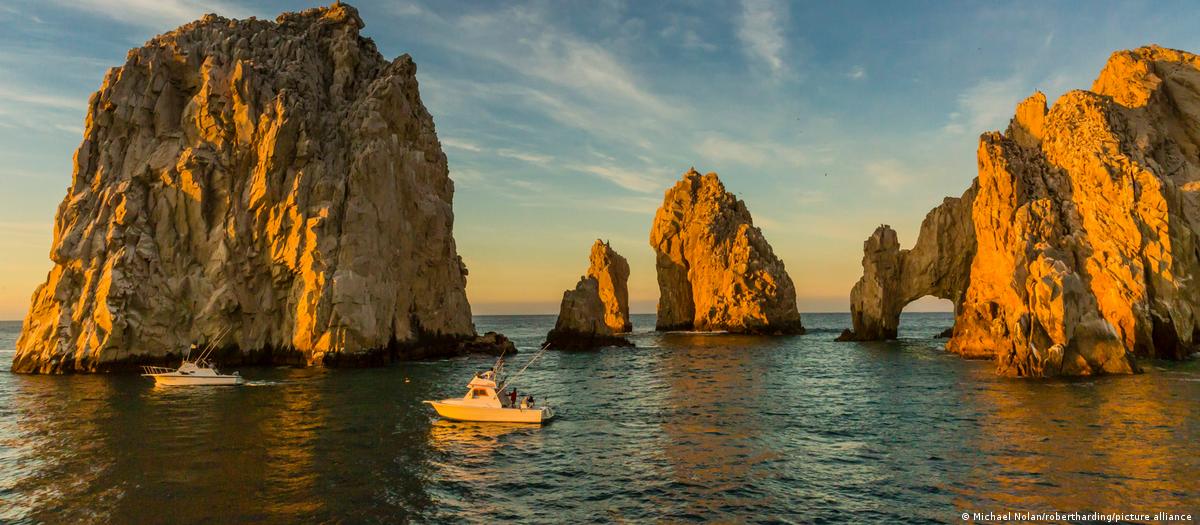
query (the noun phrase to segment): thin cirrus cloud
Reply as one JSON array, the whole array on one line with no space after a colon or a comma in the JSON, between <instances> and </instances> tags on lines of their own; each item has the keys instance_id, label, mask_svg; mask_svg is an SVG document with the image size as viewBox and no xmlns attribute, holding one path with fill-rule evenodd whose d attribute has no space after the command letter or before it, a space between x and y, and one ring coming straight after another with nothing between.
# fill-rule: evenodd
<instances>
[{"instance_id":1,"label":"thin cirrus cloud","mask_svg":"<svg viewBox=\"0 0 1200 525\"><path fill-rule=\"evenodd\" d=\"M64 132L77 136L83 135L80 121L87 105L87 97L58 94L27 86L23 87L10 84L0 79L0 126L35 131L54 130L60 133ZM0 75L7 72L0 67Z\"/></svg>"},{"instance_id":2,"label":"thin cirrus cloud","mask_svg":"<svg viewBox=\"0 0 1200 525\"><path fill-rule=\"evenodd\" d=\"M484 151L482 147L470 141L455 138L445 137L440 140L443 147L456 149L478 153Z\"/></svg>"},{"instance_id":3,"label":"thin cirrus cloud","mask_svg":"<svg viewBox=\"0 0 1200 525\"><path fill-rule=\"evenodd\" d=\"M545 164L554 160L553 156L508 148L498 148L493 150L479 145L474 142L462 139L449 137L439 140L444 148L454 149L477 154L494 154L501 157L509 158L535 164Z\"/></svg>"},{"instance_id":4,"label":"thin cirrus cloud","mask_svg":"<svg viewBox=\"0 0 1200 525\"><path fill-rule=\"evenodd\" d=\"M664 170L648 170L642 171L613 166L599 165L578 165L570 167L571 169L599 177L625 189L640 193L649 193L661 190L666 185L664 183L648 173L664 173Z\"/></svg>"},{"instance_id":5,"label":"thin cirrus cloud","mask_svg":"<svg viewBox=\"0 0 1200 525\"><path fill-rule=\"evenodd\" d=\"M496 149L495 153L500 156L515 159L534 164L546 164L554 160L552 156L516 150L504 148Z\"/></svg>"},{"instance_id":6,"label":"thin cirrus cloud","mask_svg":"<svg viewBox=\"0 0 1200 525\"><path fill-rule=\"evenodd\" d=\"M787 72L783 56L786 44L783 26L787 19L786 6L773 0L743 0L741 16L738 21L737 35L742 42L748 55L757 59L767 66L772 75L777 76Z\"/></svg>"},{"instance_id":7,"label":"thin cirrus cloud","mask_svg":"<svg viewBox=\"0 0 1200 525\"><path fill-rule=\"evenodd\" d=\"M704 138L695 148L696 154L719 165L737 164L760 168L772 166L789 169L805 165L808 159L804 152L797 146L767 140L753 141L742 141L719 135L713 135Z\"/></svg>"},{"instance_id":8,"label":"thin cirrus cloud","mask_svg":"<svg viewBox=\"0 0 1200 525\"><path fill-rule=\"evenodd\" d=\"M914 179L905 167L895 160L887 159L869 162L863 166L863 170L877 187L890 192L894 192L902 189Z\"/></svg>"},{"instance_id":9,"label":"thin cirrus cloud","mask_svg":"<svg viewBox=\"0 0 1200 525\"><path fill-rule=\"evenodd\" d=\"M602 45L579 38L556 27L540 9L521 6L492 11L467 13L454 18L444 17L418 4L409 3L396 6L392 13L402 17L418 17L438 32L450 31L458 36L438 42L461 54L487 60L542 85L556 86L577 97L606 106L625 105L657 117L667 117L673 113L675 106L643 87L628 68Z\"/></svg>"},{"instance_id":10,"label":"thin cirrus cloud","mask_svg":"<svg viewBox=\"0 0 1200 525\"><path fill-rule=\"evenodd\" d=\"M950 113L942 131L952 134L961 134L966 132L979 133L986 130L999 129L1011 118L1016 104L1025 97L1028 83L1020 74L1000 79L985 79L974 84L957 97L957 110Z\"/></svg>"},{"instance_id":11,"label":"thin cirrus cloud","mask_svg":"<svg viewBox=\"0 0 1200 525\"><path fill-rule=\"evenodd\" d=\"M157 31L164 31L198 18L208 13L218 13L227 17L243 18L255 13L246 10L236 2L230 2L207 0L51 0L52 3L61 8L80 10L120 22Z\"/></svg>"}]
</instances>

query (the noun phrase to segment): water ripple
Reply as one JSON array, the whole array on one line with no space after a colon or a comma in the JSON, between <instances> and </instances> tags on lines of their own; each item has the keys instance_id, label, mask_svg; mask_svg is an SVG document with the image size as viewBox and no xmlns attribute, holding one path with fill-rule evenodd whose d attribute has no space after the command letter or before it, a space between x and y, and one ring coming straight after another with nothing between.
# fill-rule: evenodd
<instances>
[{"instance_id":1,"label":"water ripple","mask_svg":"<svg viewBox=\"0 0 1200 525\"><path fill-rule=\"evenodd\" d=\"M549 354L517 386L532 389L540 402L556 404L559 418L546 426L460 424L435 419L421 400L460 395L471 372L490 365L487 358L461 358L401 364L385 369L347 370L245 369L251 388L160 389L135 376L0 377L0 522L451 522L725 522L758 523L931 522L954 521L963 510L1184 510L1197 508L1200 443L1194 408L1200 400L1200 369L1193 363L1150 363L1144 376L1067 381L1016 381L995 377L989 363L964 361L945 354L934 335L950 323L947 315L905 316L900 342L833 344L832 337L849 323L846 316L805 315L808 335L772 338L647 331L653 318L635 317L637 348ZM480 317L478 328L506 332L524 351L512 364L523 364L553 321L553 317ZM16 326L0 324L0 358L10 359Z\"/></svg>"}]
</instances>

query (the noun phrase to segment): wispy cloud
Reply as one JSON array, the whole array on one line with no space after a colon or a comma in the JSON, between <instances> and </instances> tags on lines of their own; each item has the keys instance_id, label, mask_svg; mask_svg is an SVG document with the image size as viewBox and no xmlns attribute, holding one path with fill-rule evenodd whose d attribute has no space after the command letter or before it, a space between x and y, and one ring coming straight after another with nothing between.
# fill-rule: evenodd
<instances>
[{"instance_id":1,"label":"wispy cloud","mask_svg":"<svg viewBox=\"0 0 1200 525\"><path fill-rule=\"evenodd\" d=\"M796 197L795 204L800 205L812 205L825 202L830 198L827 192L819 190L798 190L796 193Z\"/></svg>"},{"instance_id":2,"label":"wispy cloud","mask_svg":"<svg viewBox=\"0 0 1200 525\"><path fill-rule=\"evenodd\" d=\"M0 126L42 131L54 130L59 132L66 131L77 136L82 135L82 129L79 124L85 112L87 104L87 97L83 95L77 97L50 92L42 87L14 85L2 80L8 73L4 68L0 68Z\"/></svg>"},{"instance_id":3,"label":"wispy cloud","mask_svg":"<svg viewBox=\"0 0 1200 525\"><path fill-rule=\"evenodd\" d=\"M450 170L450 178L457 183L475 184L484 181L487 177L482 171L470 168L456 168L452 166Z\"/></svg>"},{"instance_id":4,"label":"wispy cloud","mask_svg":"<svg viewBox=\"0 0 1200 525\"><path fill-rule=\"evenodd\" d=\"M440 13L428 5L405 4L392 9L391 13L429 34L429 41L476 67L487 69L491 80L467 79L448 74L436 77L435 83L440 103L453 104L459 111L474 111L501 126L512 120L502 113L486 114L499 105L528 113L533 121L546 119L592 138L589 145L651 150L657 146L644 138L661 135L687 121L690 110L652 88L632 65L637 59L621 54L621 47L608 42L588 40L578 31L565 29L547 5L526 5ZM514 157L533 162L549 162L539 153ZM529 135L545 133L545 123L526 130ZM456 34L456 39L440 38L445 34Z\"/></svg>"},{"instance_id":5,"label":"wispy cloud","mask_svg":"<svg viewBox=\"0 0 1200 525\"><path fill-rule=\"evenodd\" d=\"M742 42L748 55L763 62L773 75L779 75L786 71L783 55L786 47L786 41L783 30L783 25L787 17L786 6L773 0L743 0L741 16L738 21L737 35Z\"/></svg>"},{"instance_id":6,"label":"wispy cloud","mask_svg":"<svg viewBox=\"0 0 1200 525\"><path fill-rule=\"evenodd\" d=\"M863 66L859 65L854 65L847 74L847 77L853 80L859 80L863 79L867 77L867 71Z\"/></svg>"},{"instance_id":7,"label":"wispy cloud","mask_svg":"<svg viewBox=\"0 0 1200 525\"><path fill-rule=\"evenodd\" d=\"M947 123L942 130L952 134L971 133L982 133L989 130L1002 129L1013 114L1015 106L1027 95L1025 79L1020 74L1001 79L985 79L972 86L959 95L957 102L959 110L949 114Z\"/></svg>"},{"instance_id":8,"label":"wispy cloud","mask_svg":"<svg viewBox=\"0 0 1200 525\"><path fill-rule=\"evenodd\" d=\"M537 182L524 179L508 179L508 185L519 188L525 191L537 194L543 194L547 189L545 185Z\"/></svg>"},{"instance_id":9,"label":"wispy cloud","mask_svg":"<svg viewBox=\"0 0 1200 525\"><path fill-rule=\"evenodd\" d=\"M244 18L254 14L242 8L238 3L210 0L50 0L56 5L62 8L80 10L124 23L160 31L197 19L208 13L217 13L227 17Z\"/></svg>"},{"instance_id":10,"label":"wispy cloud","mask_svg":"<svg viewBox=\"0 0 1200 525\"><path fill-rule=\"evenodd\" d=\"M663 184L644 171L638 171L620 167L600 165L584 165L580 166L572 166L571 169L597 176L623 188L637 192L646 193L657 191L663 188Z\"/></svg>"},{"instance_id":11,"label":"wispy cloud","mask_svg":"<svg viewBox=\"0 0 1200 525\"><path fill-rule=\"evenodd\" d=\"M522 207L535 208L598 209L647 216L652 216L661 204L661 200L650 196L623 196L614 198L598 199L590 198L549 190L543 187L533 192L524 192L520 197L514 197Z\"/></svg>"},{"instance_id":12,"label":"wispy cloud","mask_svg":"<svg viewBox=\"0 0 1200 525\"><path fill-rule=\"evenodd\" d=\"M399 16L423 18L426 23L439 27L441 31L455 33L457 38L440 40L444 45L462 54L489 60L518 74L566 89L571 93L594 102L626 104L656 115L667 115L674 111L673 106L658 95L645 88L630 69L603 45L579 38L550 22L541 10L529 6L467 13L453 19L445 18L414 4L405 4L392 11Z\"/></svg>"},{"instance_id":13,"label":"wispy cloud","mask_svg":"<svg viewBox=\"0 0 1200 525\"><path fill-rule=\"evenodd\" d=\"M501 148L493 149L482 146L475 142L462 139L452 138L441 139L442 145L447 148L474 153L493 154L503 157L515 159L530 163L541 164L545 164L554 160L553 156L508 148Z\"/></svg>"},{"instance_id":14,"label":"wispy cloud","mask_svg":"<svg viewBox=\"0 0 1200 525\"><path fill-rule=\"evenodd\" d=\"M701 36L698 28L701 22L697 18L672 14L668 16L670 21L659 33L660 37L685 49L712 52L718 49L717 45Z\"/></svg>"},{"instance_id":15,"label":"wispy cloud","mask_svg":"<svg viewBox=\"0 0 1200 525\"><path fill-rule=\"evenodd\" d=\"M760 168L770 166L794 168L804 165L808 158L796 146L767 141L742 141L719 135L708 135L693 149L701 156L718 164L733 163Z\"/></svg>"},{"instance_id":16,"label":"wispy cloud","mask_svg":"<svg viewBox=\"0 0 1200 525\"><path fill-rule=\"evenodd\" d=\"M68 134L80 137L84 135L84 130L83 126L79 125L54 124L52 127L57 130Z\"/></svg>"},{"instance_id":17,"label":"wispy cloud","mask_svg":"<svg viewBox=\"0 0 1200 525\"><path fill-rule=\"evenodd\" d=\"M515 159L537 164L544 164L550 162L555 159L551 156L502 148L496 150L496 154L501 156Z\"/></svg>"},{"instance_id":18,"label":"wispy cloud","mask_svg":"<svg viewBox=\"0 0 1200 525\"><path fill-rule=\"evenodd\" d=\"M473 152L480 152L484 149L472 142L460 139L447 137L439 140L444 147Z\"/></svg>"},{"instance_id":19,"label":"wispy cloud","mask_svg":"<svg viewBox=\"0 0 1200 525\"><path fill-rule=\"evenodd\" d=\"M895 191L899 190L908 184L912 178L907 171L898 161L890 160L875 161L866 163L863 168L865 172L876 186L887 191Z\"/></svg>"},{"instance_id":20,"label":"wispy cloud","mask_svg":"<svg viewBox=\"0 0 1200 525\"><path fill-rule=\"evenodd\" d=\"M39 106L45 108L60 110L80 111L81 115L87 104L87 96L77 97L47 93L38 89L22 89L0 82L0 102Z\"/></svg>"}]
</instances>

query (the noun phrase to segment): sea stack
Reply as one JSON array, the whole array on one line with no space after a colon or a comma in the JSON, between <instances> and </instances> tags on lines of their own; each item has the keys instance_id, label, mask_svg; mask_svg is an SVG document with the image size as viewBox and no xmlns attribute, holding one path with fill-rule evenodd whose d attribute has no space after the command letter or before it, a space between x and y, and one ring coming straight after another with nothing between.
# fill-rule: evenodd
<instances>
[{"instance_id":1,"label":"sea stack","mask_svg":"<svg viewBox=\"0 0 1200 525\"><path fill-rule=\"evenodd\" d=\"M868 240L863 276L851 296L856 336L863 338L892 338L902 304L926 294L949 298L955 303L955 325L946 349L968 357L996 359L998 373L1015 376L1040 376L1130 373L1139 370L1134 356L1182 360L1193 351L1200 335L1200 288L1194 285L1200 271L1200 134L1200 58L1190 53L1153 46L1114 53L1090 90L1065 93L1047 110L1045 96L1038 92L1019 104L1007 131L982 134L978 151L978 178L948 214L958 224L970 224L973 236L923 227L916 248L900 255L899 271L890 276L884 263L898 248ZM912 256L928 262L907 265ZM969 266L956 256L969 253Z\"/></svg>"},{"instance_id":2,"label":"sea stack","mask_svg":"<svg viewBox=\"0 0 1200 525\"><path fill-rule=\"evenodd\" d=\"M607 242L597 239L593 245L590 254L590 266L575 288L564 292L559 315L554 329L547 334L547 343L554 348L570 348L577 349L607 346L633 346L628 340L618 334L629 332L632 327L629 319L628 288L629 266L625 258L618 254Z\"/></svg>"},{"instance_id":3,"label":"sea stack","mask_svg":"<svg viewBox=\"0 0 1200 525\"><path fill-rule=\"evenodd\" d=\"M501 339L476 340L465 289L466 270L453 241L452 183L432 119L420 100L414 62L407 54L387 62L370 39L360 35L363 23L353 6L336 4L266 20L230 20L213 14L162 35L129 52L125 66L110 69L99 91L90 98L83 140L75 155L73 181L56 215L49 277L36 291L17 346L13 371L50 373L102 371L172 358L194 343L218 342L227 363L367 364L398 358L451 353Z\"/></svg>"},{"instance_id":4,"label":"sea stack","mask_svg":"<svg viewBox=\"0 0 1200 525\"><path fill-rule=\"evenodd\" d=\"M795 288L783 265L753 221L744 203L726 190L716 173L700 174L693 167L666 193L663 203L656 214L650 234L650 243L657 256L657 274L660 291L656 329L661 330L723 331L760 334L803 333L804 329L797 309Z\"/></svg>"}]
</instances>

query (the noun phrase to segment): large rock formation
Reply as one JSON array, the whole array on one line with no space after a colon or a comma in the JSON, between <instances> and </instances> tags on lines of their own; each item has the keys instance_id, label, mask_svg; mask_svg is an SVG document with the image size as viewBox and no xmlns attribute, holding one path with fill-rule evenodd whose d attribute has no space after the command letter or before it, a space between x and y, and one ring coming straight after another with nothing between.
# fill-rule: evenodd
<instances>
[{"instance_id":1,"label":"large rock formation","mask_svg":"<svg viewBox=\"0 0 1200 525\"><path fill-rule=\"evenodd\" d=\"M657 330L725 331L743 333L804 333L796 303L795 288L784 267L753 221L744 203L726 190L716 173L699 174L693 167L665 195L663 204L657 212L650 234L650 243L657 255L657 274L660 291L657 313Z\"/></svg>"},{"instance_id":2,"label":"large rock formation","mask_svg":"<svg viewBox=\"0 0 1200 525\"><path fill-rule=\"evenodd\" d=\"M101 371L139 362L158 361L230 328L221 343L231 360L284 361L303 364L355 362L452 351L475 333L464 289L466 272L452 239L452 183L431 117L420 100L414 64L408 55L386 62L370 39L360 36L363 23L353 7L339 5L280 15L276 21L230 20L212 14L153 39L128 54L126 65L109 71L100 90L90 98L83 142L76 153L73 181L56 215L49 279L34 294L12 369L21 372Z\"/></svg>"},{"instance_id":3,"label":"large rock formation","mask_svg":"<svg viewBox=\"0 0 1200 525\"><path fill-rule=\"evenodd\" d=\"M1192 284L1200 271L1200 244L1196 235L1200 212L1200 56L1154 46L1114 53L1090 90L1065 93L1048 111L1045 96L1038 92L1020 104L1007 132L982 134L978 153L979 175L968 195L973 236L947 236L939 240L938 253L972 253L969 268L957 267L950 281L967 284L948 295L956 304L956 322L947 349L965 356L996 359L999 373L1020 376L1080 375L1136 372L1135 356L1180 359L1193 352L1200 333L1200 288ZM868 240L864 276L851 295L856 335L873 338L894 337L896 304L927 293L942 296L945 289L912 272L888 277L873 263L876 242ZM877 285L885 292L859 292Z\"/></svg>"},{"instance_id":4,"label":"large rock formation","mask_svg":"<svg viewBox=\"0 0 1200 525\"><path fill-rule=\"evenodd\" d=\"M628 340L616 334L630 331L632 327L629 319L628 288L629 266L626 259L613 250L609 244L597 239L591 249L589 270L581 278L575 289L564 292L559 314L555 327L547 335L547 343L556 348L589 348L603 346L633 346Z\"/></svg>"}]
</instances>

